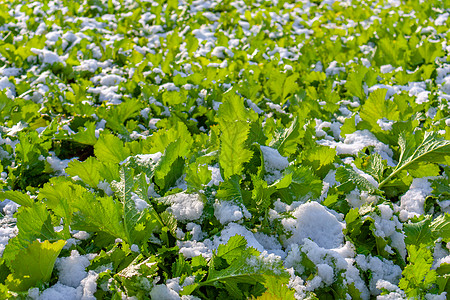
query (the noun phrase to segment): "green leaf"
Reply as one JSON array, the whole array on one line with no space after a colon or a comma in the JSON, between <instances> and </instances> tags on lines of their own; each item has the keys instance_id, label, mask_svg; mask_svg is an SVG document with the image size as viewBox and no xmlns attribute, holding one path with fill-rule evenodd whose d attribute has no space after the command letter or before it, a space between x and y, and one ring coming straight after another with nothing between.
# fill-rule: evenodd
<instances>
[{"instance_id":1,"label":"green leaf","mask_svg":"<svg viewBox=\"0 0 450 300\"><path fill-rule=\"evenodd\" d=\"M95 155L100 161L105 162L119 163L126 159L130 154L129 148L124 147L123 142L117 137L111 134L105 134L101 135L94 147L94 151Z\"/></svg>"},{"instance_id":2,"label":"green leaf","mask_svg":"<svg viewBox=\"0 0 450 300\"><path fill-rule=\"evenodd\" d=\"M434 132L426 132L421 143L417 146L413 135L404 132L400 134L398 142L401 150L399 162L390 175L381 182L379 186L380 188L400 172L416 165L420 162L441 163L445 163L450 155L450 142L441 138Z\"/></svg>"},{"instance_id":3,"label":"green leaf","mask_svg":"<svg viewBox=\"0 0 450 300\"><path fill-rule=\"evenodd\" d=\"M278 150L279 153L283 156L288 156L293 153L297 152L298 145L301 141L302 138L305 134L302 128L302 124L299 122L298 117L295 117L290 126L286 129L280 132L277 132L274 138L270 143L269 146Z\"/></svg>"},{"instance_id":4,"label":"green leaf","mask_svg":"<svg viewBox=\"0 0 450 300\"><path fill-rule=\"evenodd\" d=\"M350 73L347 78L345 85L347 92L350 96L355 96L359 98L360 99L364 99L365 97L365 93L363 87L363 82L365 75L369 70L365 67L361 66L355 70L355 72Z\"/></svg>"},{"instance_id":5,"label":"green leaf","mask_svg":"<svg viewBox=\"0 0 450 300\"><path fill-rule=\"evenodd\" d=\"M239 287L240 284L247 284L254 285L258 283L263 283L276 280L278 285L287 284L290 275L284 270L281 260L268 262L263 259L255 249L246 247L246 240L241 236L236 235L230 238L226 245L219 246L217 253L214 253L209 265L208 275L205 281L201 282L198 286L217 286L219 283L224 285L229 295L235 299L244 299L243 293ZM268 284L269 288L272 285Z\"/></svg>"},{"instance_id":6,"label":"green leaf","mask_svg":"<svg viewBox=\"0 0 450 300\"><path fill-rule=\"evenodd\" d=\"M222 130L226 128L227 124L231 122L247 122L248 120L255 121L258 117L254 111L246 109L244 105L243 99L235 94L233 90L225 94L223 98L223 102L220 106L218 110L218 123Z\"/></svg>"},{"instance_id":7,"label":"green leaf","mask_svg":"<svg viewBox=\"0 0 450 300\"><path fill-rule=\"evenodd\" d=\"M250 127L248 123L240 121L233 122L223 122L222 133L220 140L221 147L220 148L219 161L220 165L224 172L224 180L235 174L241 174L243 168L243 164L247 162L251 159L253 153L246 146L246 140L247 140Z\"/></svg>"},{"instance_id":8,"label":"green leaf","mask_svg":"<svg viewBox=\"0 0 450 300\"><path fill-rule=\"evenodd\" d=\"M65 178L60 177L58 178L52 178L49 183L45 184L38 195L38 199L43 201L47 206L48 208L52 209L54 213L63 218L70 224L71 219L73 214L77 209L75 204L79 199L83 197L87 194L87 190L83 187L77 184L72 183Z\"/></svg>"},{"instance_id":9,"label":"green leaf","mask_svg":"<svg viewBox=\"0 0 450 300\"><path fill-rule=\"evenodd\" d=\"M283 174L283 178L273 184L275 186L278 188L277 193L280 197L283 202L289 204L302 198L303 197L307 196L313 199L317 198L321 195L322 187L322 181L313 172L310 167L303 166L299 167L294 166L290 166L284 170ZM289 183L288 187L282 188L283 185L287 185ZM285 180L284 177L288 177Z\"/></svg>"},{"instance_id":10,"label":"green leaf","mask_svg":"<svg viewBox=\"0 0 450 300\"><path fill-rule=\"evenodd\" d=\"M257 209L262 212L264 212L272 205L271 196L272 194L276 192L276 188L274 185L268 186L267 182L264 180L254 175L252 175L252 182L254 186L252 193L252 199L253 199Z\"/></svg>"},{"instance_id":11,"label":"green leaf","mask_svg":"<svg viewBox=\"0 0 450 300\"><path fill-rule=\"evenodd\" d=\"M209 170L207 165L200 165L196 163L191 163L186 169L186 177L185 179L188 184L193 187L199 190L203 188L204 186L210 182L211 178L211 171Z\"/></svg>"},{"instance_id":12,"label":"green leaf","mask_svg":"<svg viewBox=\"0 0 450 300\"><path fill-rule=\"evenodd\" d=\"M360 114L361 119L368 122L370 125L371 133L382 132L381 127L376 123L380 119L385 118L392 121L399 121L399 111L397 105L392 101L385 99L387 91L386 89L377 89L370 94L369 97L362 107Z\"/></svg>"},{"instance_id":13,"label":"green leaf","mask_svg":"<svg viewBox=\"0 0 450 300\"><path fill-rule=\"evenodd\" d=\"M77 230L81 230L89 232L104 232L109 234L114 237L126 240L129 238L129 233L125 232L125 230L122 218L123 214L122 205L114 201L112 197L96 197L93 195L88 193L83 197L78 199L75 205L79 209L74 213L71 227Z\"/></svg>"},{"instance_id":14,"label":"green leaf","mask_svg":"<svg viewBox=\"0 0 450 300\"><path fill-rule=\"evenodd\" d=\"M255 299L258 300L283 300L294 299L295 292L293 289L289 289L286 284L282 284L278 278L274 277L269 277L267 276L264 281L264 285L267 290L260 296Z\"/></svg>"},{"instance_id":15,"label":"green leaf","mask_svg":"<svg viewBox=\"0 0 450 300\"><path fill-rule=\"evenodd\" d=\"M16 257L10 264L12 272L7 278L6 283L9 288L14 291L25 291L39 283L45 283L50 279L56 259L66 242L63 240L59 240L53 243L47 240L43 242L40 242L36 240L28 247L21 250Z\"/></svg>"},{"instance_id":16,"label":"green leaf","mask_svg":"<svg viewBox=\"0 0 450 300\"><path fill-rule=\"evenodd\" d=\"M450 196L450 177L446 178L441 178L433 180L432 184L433 190L433 195L438 196L436 197L443 196ZM446 172L447 175L450 170L449 168Z\"/></svg>"},{"instance_id":17,"label":"green leaf","mask_svg":"<svg viewBox=\"0 0 450 300\"><path fill-rule=\"evenodd\" d=\"M183 140L178 140L169 144L157 164L155 168L155 183L159 186L161 190L165 191L169 189L183 173L184 163L183 157L189 154L189 150L190 144L185 143Z\"/></svg>"},{"instance_id":18,"label":"green leaf","mask_svg":"<svg viewBox=\"0 0 450 300\"><path fill-rule=\"evenodd\" d=\"M180 141L188 150L191 145L193 141L191 134L185 124L181 122L177 122L164 130L159 130L151 136L146 139L148 149L143 153L155 153L159 152L164 153L165 149L172 143Z\"/></svg>"},{"instance_id":19,"label":"green leaf","mask_svg":"<svg viewBox=\"0 0 450 300\"><path fill-rule=\"evenodd\" d=\"M236 259L240 257L242 252L247 248L247 242L246 240L243 236L237 235L231 237L227 243L228 244L221 244L217 249L216 255L223 258L229 263L231 263Z\"/></svg>"},{"instance_id":20,"label":"green leaf","mask_svg":"<svg viewBox=\"0 0 450 300\"><path fill-rule=\"evenodd\" d=\"M369 157L367 161L367 167L363 170L366 172L379 182L381 182L386 165L383 161L381 155L377 153L372 153Z\"/></svg>"},{"instance_id":21,"label":"green leaf","mask_svg":"<svg viewBox=\"0 0 450 300\"><path fill-rule=\"evenodd\" d=\"M238 175L233 175L228 179L223 182L220 183L219 189L217 192L216 197L220 199L223 199L230 200L236 203L244 203L243 195L240 186L240 180Z\"/></svg>"},{"instance_id":22,"label":"green leaf","mask_svg":"<svg viewBox=\"0 0 450 300\"><path fill-rule=\"evenodd\" d=\"M449 242L450 240L450 215L449 213L445 213L439 216L431 222L431 229L433 233L433 235L437 238L441 238L445 242Z\"/></svg>"},{"instance_id":23,"label":"green leaf","mask_svg":"<svg viewBox=\"0 0 450 300\"><path fill-rule=\"evenodd\" d=\"M302 165L306 165L311 167L319 176L324 177L333 166L333 164L336 158L336 150L332 148L324 146L319 146L301 152L299 156L302 160Z\"/></svg>"},{"instance_id":24,"label":"green leaf","mask_svg":"<svg viewBox=\"0 0 450 300\"><path fill-rule=\"evenodd\" d=\"M404 224L403 227L405 234L405 244L419 246L422 244L429 245L432 243L433 239L432 232L430 228L431 222L431 218L426 218L422 220L417 222Z\"/></svg>"},{"instance_id":25,"label":"green leaf","mask_svg":"<svg viewBox=\"0 0 450 300\"><path fill-rule=\"evenodd\" d=\"M433 263L433 257L431 252L426 245L422 245L418 246L414 245L407 246L409 264L404 269L402 273L402 278L400 279L399 286L405 292L408 297L423 297L431 286L435 282L437 275L436 270L432 270L431 267Z\"/></svg>"},{"instance_id":26,"label":"green leaf","mask_svg":"<svg viewBox=\"0 0 450 300\"><path fill-rule=\"evenodd\" d=\"M99 172L99 168L101 163L94 157L88 157L85 161L81 162L77 160L74 160L69 163L68 168L64 171L71 176L78 176L86 183L90 186L96 188L99 182L102 178Z\"/></svg>"},{"instance_id":27,"label":"green leaf","mask_svg":"<svg viewBox=\"0 0 450 300\"><path fill-rule=\"evenodd\" d=\"M26 206L29 207L33 205L34 201L30 197L30 196L19 191L7 191L0 194L0 200L4 201L2 200L8 199L22 206Z\"/></svg>"},{"instance_id":28,"label":"green leaf","mask_svg":"<svg viewBox=\"0 0 450 300\"><path fill-rule=\"evenodd\" d=\"M112 187L122 206L121 209L121 219L119 223L122 224L126 243L133 244L139 235L140 238L142 230L147 230L147 236L150 236L156 220L150 220L148 214L148 208L141 211L137 210L135 202L132 197L132 193L135 184L134 171L127 167L122 167L120 171L120 182L113 182ZM148 228L142 228L142 226L146 227Z\"/></svg>"},{"instance_id":29,"label":"green leaf","mask_svg":"<svg viewBox=\"0 0 450 300\"><path fill-rule=\"evenodd\" d=\"M34 241L38 239L43 240L48 240L53 241L61 238L60 234L55 232L51 221L51 217L45 205L41 203L35 203L29 207L20 207L17 213L17 226L19 233L15 238L10 239L3 253L3 257L9 267L11 263L17 257L22 249L26 248Z\"/></svg>"},{"instance_id":30,"label":"green leaf","mask_svg":"<svg viewBox=\"0 0 450 300\"><path fill-rule=\"evenodd\" d=\"M96 126L95 122L87 122L84 124L85 128L79 128L79 130L76 134L71 136L72 139L77 142L83 144L91 145L93 146L97 143L97 139L95 135L95 130Z\"/></svg>"},{"instance_id":31,"label":"green leaf","mask_svg":"<svg viewBox=\"0 0 450 300\"><path fill-rule=\"evenodd\" d=\"M371 183L370 181L360 174L355 171L354 169L347 165L346 165L337 169L335 177L341 184L338 188L345 188L345 191L349 191L354 189L356 187L361 191L366 191L373 192L378 191L378 188Z\"/></svg>"}]
</instances>

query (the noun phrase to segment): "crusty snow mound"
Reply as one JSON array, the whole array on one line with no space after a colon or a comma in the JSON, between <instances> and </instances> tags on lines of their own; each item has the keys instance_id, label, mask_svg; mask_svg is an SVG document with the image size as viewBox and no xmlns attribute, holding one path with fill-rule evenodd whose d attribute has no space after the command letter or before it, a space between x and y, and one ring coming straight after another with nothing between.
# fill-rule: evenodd
<instances>
[{"instance_id":1,"label":"crusty snow mound","mask_svg":"<svg viewBox=\"0 0 450 300\"><path fill-rule=\"evenodd\" d=\"M331 249L339 247L343 244L344 238L342 231L345 226L342 222L339 221L335 214L331 213L329 209L316 202L309 202L299 206L292 214L295 219L286 219L282 221L283 226L289 231L292 232L292 236L285 241L283 246L287 247L291 244L302 244L303 239L309 238L315 242L319 246L326 249Z\"/></svg>"},{"instance_id":2,"label":"crusty snow mound","mask_svg":"<svg viewBox=\"0 0 450 300\"><path fill-rule=\"evenodd\" d=\"M198 194L188 194L181 192L167 197L167 202L171 204L169 211L180 221L190 220L194 220L199 219L202 215L204 204L201 198Z\"/></svg>"}]
</instances>

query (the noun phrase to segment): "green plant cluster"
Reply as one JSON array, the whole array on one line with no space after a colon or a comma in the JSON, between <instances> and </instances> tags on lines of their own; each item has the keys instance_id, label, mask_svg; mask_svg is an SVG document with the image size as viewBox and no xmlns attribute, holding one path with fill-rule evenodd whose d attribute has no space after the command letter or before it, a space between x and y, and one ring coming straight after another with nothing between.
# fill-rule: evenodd
<instances>
[{"instance_id":1,"label":"green plant cluster","mask_svg":"<svg viewBox=\"0 0 450 300\"><path fill-rule=\"evenodd\" d=\"M86 0L8 0L0 3L0 198L3 202L2 229L15 230L0 246L0 299L25 299L60 284L59 262L75 253L91 258L84 271L95 275L96 289L87 299L149 299L165 293L167 299L367 299L379 295L421 299L435 295L450 295L450 271L449 258L450 232L450 35L449 2L444 0L308 1ZM350 247L352 254L344 259L336 249L323 249L323 263L318 263L307 249L310 241L287 244L295 235L287 225L300 205L315 201L344 225L342 247ZM217 244L232 223L280 247L276 249L255 249L248 236L236 234ZM402 275L383 286L373 280L380 274L361 263L365 259L398 268ZM424 177L431 191L421 193L420 213L408 208L406 201L411 188ZM227 222L220 219L218 209L232 204L242 216ZM382 224L396 224L391 236L383 233ZM181 204L189 213L180 212L175 199L196 199ZM185 254L189 245L206 249L192 255ZM199 216L192 216L192 202L201 207ZM282 167L274 163L270 153L287 163ZM13 215L5 208L8 202L17 204ZM287 261L298 254L294 264ZM76 295L88 297L85 290Z\"/></svg>"}]
</instances>

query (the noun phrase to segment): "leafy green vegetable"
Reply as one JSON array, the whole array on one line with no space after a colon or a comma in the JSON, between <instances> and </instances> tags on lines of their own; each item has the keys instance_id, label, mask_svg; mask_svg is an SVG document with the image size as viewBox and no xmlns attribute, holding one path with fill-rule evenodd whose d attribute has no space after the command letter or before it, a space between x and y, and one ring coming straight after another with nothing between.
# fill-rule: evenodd
<instances>
[{"instance_id":1,"label":"leafy green vegetable","mask_svg":"<svg viewBox=\"0 0 450 300\"><path fill-rule=\"evenodd\" d=\"M404 133L400 134L398 142L401 151L398 164L386 178L380 183L379 187L382 187L403 170L406 170L411 167L420 162L433 163L446 162L450 154L450 142L439 137L436 133L430 132L425 132L423 139L420 143L417 143L414 135Z\"/></svg>"},{"instance_id":2,"label":"leafy green vegetable","mask_svg":"<svg viewBox=\"0 0 450 300\"><path fill-rule=\"evenodd\" d=\"M63 240L59 240L53 243L47 240L43 242L40 242L36 240L28 247L20 251L14 260L10 262L10 266L13 271L7 278L6 283L9 288L14 291L25 291L29 288L35 286L37 282L44 283L50 279L55 261L66 242Z\"/></svg>"}]
</instances>

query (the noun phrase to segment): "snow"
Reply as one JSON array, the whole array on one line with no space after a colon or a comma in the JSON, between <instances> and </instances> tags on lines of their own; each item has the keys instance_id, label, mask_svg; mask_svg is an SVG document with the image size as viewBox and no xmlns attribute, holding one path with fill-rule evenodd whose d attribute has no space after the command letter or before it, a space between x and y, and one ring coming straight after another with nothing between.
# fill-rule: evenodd
<instances>
[{"instance_id":1,"label":"snow","mask_svg":"<svg viewBox=\"0 0 450 300\"><path fill-rule=\"evenodd\" d=\"M252 217L251 216L245 208L243 209L237 205L229 201L216 201L214 204L214 215L221 224L226 224L230 222L235 222L241 220L244 216L245 215L247 219L248 218Z\"/></svg>"},{"instance_id":2,"label":"snow","mask_svg":"<svg viewBox=\"0 0 450 300\"><path fill-rule=\"evenodd\" d=\"M65 65L65 60L68 56L68 55L61 57L57 54L51 51L44 49L40 49L33 48L29 49L35 54L39 55L39 56L41 60L44 65L51 65L55 63L64 63Z\"/></svg>"},{"instance_id":3,"label":"snow","mask_svg":"<svg viewBox=\"0 0 450 300\"><path fill-rule=\"evenodd\" d=\"M18 233L18 229L15 223L16 219L12 216L18 209L19 205L8 199L4 199L6 200L0 202L0 206L3 212L3 216L0 220L0 256L2 255L5 248L11 238L15 237Z\"/></svg>"},{"instance_id":4,"label":"snow","mask_svg":"<svg viewBox=\"0 0 450 300\"><path fill-rule=\"evenodd\" d=\"M114 74L110 74L110 75L103 76L100 81L100 84L104 86L114 86L125 80L123 78L119 76Z\"/></svg>"},{"instance_id":5,"label":"snow","mask_svg":"<svg viewBox=\"0 0 450 300\"><path fill-rule=\"evenodd\" d=\"M78 300L76 289L72 287L66 286L58 282L56 284L42 292L43 293L39 295L39 291L32 291L29 295L32 299L39 300Z\"/></svg>"},{"instance_id":6,"label":"snow","mask_svg":"<svg viewBox=\"0 0 450 300\"><path fill-rule=\"evenodd\" d=\"M431 194L432 190L430 179L435 177L424 177L422 178L414 178L409 189L401 198L401 204L400 206L403 211L401 214L402 221L417 216L421 215L425 213L424 209L424 205L426 197Z\"/></svg>"},{"instance_id":7,"label":"snow","mask_svg":"<svg viewBox=\"0 0 450 300\"><path fill-rule=\"evenodd\" d=\"M63 175L66 175L65 170L72 159L59 159L54 152L50 151L49 154L52 156L48 156L46 159L46 160L54 171L59 173Z\"/></svg>"},{"instance_id":8,"label":"snow","mask_svg":"<svg viewBox=\"0 0 450 300\"><path fill-rule=\"evenodd\" d=\"M247 247L252 247L261 252L265 251L264 247L257 241L252 232L251 232L243 226L235 223L229 223L221 232L220 237L215 236L213 240L214 248L217 248L221 244L226 244L232 236L239 235L245 238L247 242Z\"/></svg>"},{"instance_id":9,"label":"snow","mask_svg":"<svg viewBox=\"0 0 450 300\"><path fill-rule=\"evenodd\" d=\"M394 121L389 120L385 118L383 118L378 120L377 119L377 123L383 131L385 131L392 130L392 126L394 123Z\"/></svg>"},{"instance_id":10,"label":"snow","mask_svg":"<svg viewBox=\"0 0 450 300\"><path fill-rule=\"evenodd\" d=\"M220 168L217 166L208 166L208 170L212 171L211 172L211 178L210 182L208 182L207 186L211 186L216 185L214 186L219 186L220 183L223 182L223 179L220 173Z\"/></svg>"},{"instance_id":11,"label":"snow","mask_svg":"<svg viewBox=\"0 0 450 300\"><path fill-rule=\"evenodd\" d=\"M150 206L145 200L141 199L138 195L133 192L130 194L132 195L131 198L135 203L135 207L138 211L142 211L146 208Z\"/></svg>"},{"instance_id":12,"label":"snow","mask_svg":"<svg viewBox=\"0 0 450 300\"><path fill-rule=\"evenodd\" d=\"M370 255L366 256L361 254L358 254L355 259L357 264L362 271L370 271L372 276L371 276L369 284L369 289L372 295L378 295L381 291L376 287L378 280L382 280L387 281L395 285L397 285L401 276L402 270L399 266L390 261L383 258L374 257Z\"/></svg>"},{"instance_id":13,"label":"snow","mask_svg":"<svg viewBox=\"0 0 450 300\"><path fill-rule=\"evenodd\" d=\"M260 148L263 155L264 161L264 167L266 172L271 174L266 175L265 179L270 183L271 183L281 178L281 171L289 166L289 162L287 158L282 156L276 149L266 146L261 145Z\"/></svg>"},{"instance_id":14,"label":"snow","mask_svg":"<svg viewBox=\"0 0 450 300\"><path fill-rule=\"evenodd\" d=\"M59 272L59 279L56 284L46 289L41 294L37 288L33 288L28 291L29 297L36 300L64 300L68 299L79 300L94 300L97 298L93 295L97 290L97 282L98 274L91 270L87 273L85 269L90 263L89 259L93 259L96 255L81 255L75 250L73 250L70 257L57 258L55 265Z\"/></svg>"},{"instance_id":15,"label":"snow","mask_svg":"<svg viewBox=\"0 0 450 300\"><path fill-rule=\"evenodd\" d=\"M177 292L167 287L168 286L164 284L160 284L158 285L157 285L151 290L150 295L151 299L166 300L177 300L181 299L181 298Z\"/></svg>"},{"instance_id":16,"label":"snow","mask_svg":"<svg viewBox=\"0 0 450 300\"><path fill-rule=\"evenodd\" d=\"M384 65L380 66L380 72L384 74L386 73L390 73L390 72L394 71L395 68L391 65Z\"/></svg>"},{"instance_id":17,"label":"snow","mask_svg":"<svg viewBox=\"0 0 450 300\"><path fill-rule=\"evenodd\" d=\"M435 19L434 24L437 26L443 26L445 25L448 18L450 14L447 12L442 14L441 14Z\"/></svg>"},{"instance_id":18,"label":"snow","mask_svg":"<svg viewBox=\"0 0 450 300\"><path fill-rule=\"evenodd\" d=\"M4 90L5 93L8 98L13 99L15 96L16 95L14 83L13 85L8 79L9 78L5 76L0 78L0 91Z\"/></svg>"},{"instance_id":19,"label":"snow","mask_svg":"<svg viewBox=\"0 0 450 300\"><path fill-rule=\"evenodd\" d=\"M333 76L338 74L341 72L345 72L345 67L337 67L338 63L337 61L334 61L329 64L330 65L326 68L325 72L327 76Z\"/></svg>"},{"instance_id":20,"label":"snow","mask_svg":"<svg viewBox=\"0 0 450 300\"><path fill-rule=\"evenodd\" d=\"M168 211L172 213L178 221L195 220L199 219L202 215L204 204L201 198L198 194L187 194L183 192L168 196L165 201L170 204Z\"/></svg>"},{"instance_id":21,"label":"snow","mask_svg":"<svg viewBox=\"0 0 450 300\"><path fill-rule=\"evenodd\" d=\"M282 223L285 229L293 233L291 237L287 239L283 242L284 246L287 247L292 244L300 244L304 243L306 238L309 238L319 246L327 249L338 248L344 241L344 236L342 231L345 226L345 224L338 220L335 214L334 214L327 208L316 202L311 202L300 205L291 215L296 219L283 219Z\"/></svg>"},{"instance_id":22,"label":"snow","mask_svg":"<svg viewBox=\"0 0 450 300\"><path fill-rule=\"evenodd\" d=\"M76 25L70 30L41 21L32 35L46 36L44 49L30 49L34 53L26 61L35 65L28 70L14 67L0 69L0 89L12 100L16 95L16 91L26 78L34 80L29 93L21 97L43 107L57 86L62 93L73 90L48 69L53 64L65 64L72 47L83 40L83 49L75 54L80 66L73 66L74 70L90 80L84 105L95 106L101 103L108 110L130 97L118 86L143 70L144 77L150 77L160 95L168 91L179 92L181 85L190 99L203 108L217 110L224 100L220 97L214 98L216 85L223 90L234 88L237 83L230 79L213 81L214 86L173 83L173 76L187 78L201 68L225 68L234 64L230 57L240 51L245 56L249 40L265 28L259 25L258 1L247 6L242 0L231 3L242 16L247 9L253 21L242 17L237 28L224 29L219 21L224 13L213 13L216 2L194 0L185 13L204 17L201 22L192 28L187 26L177 33L182 39L191 34L199 41L199 47L194 52L194 57L203 56L201 63L189 61L186 42L182 41L178 54L166 74L157 59L155 66L147 60L122 67L102 56L102 52L107 55L124 36L113 32L117 27L118 20L115 15L101 12L91 18L65 16L65 20ZM354 283L364 299L368 299L382 288L391 293L378 299L399 299L406 296L398 287L399 267L380 257L356 255L354 245L344 240L342 216L317 202L285 204L278 198L269 212L269 220L281 221L283 228L293 233L290 237L256 232L243 219L252 217L244 205L230 201L206 201L204 194L190 194L184 192L164 197L169 211L178 219L177 244L185 257L203 256L210 259L213 251L237 234L244 236L249 245L264 253L284 258L291 275L290 286L296 289L296 298L307 298L306 290L332 285L341 275L345 280L344 284ZM330 36L331 40L345 44L357 38L357 21L339 19L337 23L321 24L327 16L322 14L322 7L332 9L331 5L350 6L352 1L324 0L319 7L307 0L302 3L285 3L279 12L263 12L276 32L262 32L275 40L273 45L247 54L251 67L259 68L260 58L279 62L278 70L287 75L299 69L295 63L300 55L304 55L304 40L312 38L316 28L344 30L351 33L344 37ZM380 74L373 86L362 85L366 94L380 88L387 89L387 100L400 93L411 97L413 110L419 109L418 117L425 117L450 127L450 120L440 111L450 97L450 66L445 61L445 56L437 59L436 90L434 81L411 82L406 85L395 85L397 78L388 75L404 70L390 65L372 66L370 60L377 48L373 42L358 47L362 51L349 61L311 61L311 70L335 77L333 92L345 92L345 72L361 64ZM360 209L362 218L371 217L374 221L374 234L388 241L387 252L397 249L404 259L406 254L402 222L414 216L424 214L424 201L432 191L430 178L416 178L400 200L399 206L383 201L383 197L356 189L344 196L349 205ZM356 122L362 121L358 113L364 101L351 97L338 103L340 109L325 120L316 119L316 140L318 144L334 148L339 156L354 156L370 145L391 166L396 166L392 150L368 130L359 130L344 137L340 137L340 129L346 118L356 115ZM98 274L86 270L91 257L73 250L68 257L59 257L55 266L60 281L43 292L32 288L28 294L34 299L94 299ZM150 1L142 12L136 30L144 39L134 38L132 42L140 45L119 53L128 55L134 50L144 55L166 54L164 46L173 31L165 25L156 25L160 16L144 11L158 3ZM171 108L149 98L151 106L140 111L145 122L129 136L141 142L154 130L168 126ZM267 120L273 120L276 128L281 127L278 113L283 114L283 124L290 116L292 101L288 98L286 103L260 102L256 104L245 98L248 107ZM289 165L289 160L272 147L261 145L266 174L265 181L273 183ZM440 41L437 46L448 52L450 47L442 37L445 33L445 27L435 28L431 26L447 26L449 12L435 8L435 20L430 19L416 29L419 33ZM0 203L5 216L0 220L0 255L9 239L17 235L14 214L19 206L13 202L6 200ZM154 287L149 296L158 299L187 299L179 296L181 278L171 278ZM16 144L17 133L25 128L24 124L9 120L3 131L12 137L0 140L8 151L0 149L0 158L10 158ZM20 34L13 37L13 43L23 40L28 18L19 4L10 13L17 22L0 27L13 26ZM58 2L49 2L47 12L42 4L30 4L36 21L52 11L65 14L69 11ZM207 160L213 162L213 166L206 165L211 174L206 190L215 192L223 180L217 160ZM53 152L40 158L61 176L70 160L61 160ZM209 236L203 215L204 210L211 212L221 225L216 236ZM337 184L335 176L340 160L323 180L322 201L327 197L329 189ZM134 156L138 164L153 167L160 160L162 152ZM434 267L450 260L448 251L440 241L435 247ZM90 234L84 231L73 231L67 245L73 249L73 245L89 238ZM301 259L305 255L314 263L317 269L311 278L299 274L306 267ZM347 165L377 187L378 183L373 177L357 168L351 159L341 157ZM278 46L285 25L292 26L290 38L296 43L284 42L286 48ZM394 121L382 117L376 122L386 135L394 126ZM368 29L382 11L377 8L367 20L361 20L360 25ZM133 192L132 198L138 211L147 208L149 204ZM112 130L103 119L96 124L96 137L104 130ZM132 16L132 0L122 4L128 12L116 15L120 18ZM415 21L415 12L395 11L390 12ZM108 195L114 194L107 180L97 184ZM388 0L383 10L402 4L400 0ZM151 178L147 178L149 185L148 194L157 198ZM450 211L450 200L438 202L443 211ZM102 41L94 40L90 35L94 32L100 32ZM274 110L265 116L260 103ZM184 178L177 180L177 187L186 188ZM1 175L1 181L6 183L8 174L6 169ZM444 294L439 296L427 295L426 299L446 298ZM186 7L185 1L179 1L180 12ZM63 129L72 134L69 124L64 124ZM130 250L138 252L140 248L133 243ZM325 105L328 99L318 99L319 105ZM138 84L145 89L148 78ZM162 120L158 118L160 108L164 110ZM173 22L177 16L174 11L170 17ZM37 132L45 134L44 127L40 127ZM88 35L75 31L77 26ZM370 280L370 291L364 280ZM208 133L205 125L199 129ZM195 113L192 105L188 114ZM154 111L153 105L161 106ZM404 69L409 74L416 72Z\"/></svg>"},{"instance_id":23,"label":"snow","mask_svg":"<svg viewBox=\"0 0 450 300\"><path fill-rule=\"evenodd\" d=\"M162 153L160 152L156 152L158 153L150 154L146 154L136 155L136 162L141 165L147 165L154 164L158 163L158 162L162 156Z\"/></svg>"},{"instance_id":24,"label":"snow","mask_svg":"<svg viewBox=\"0 0 450 300\"><path fill-rule=\"evenodd\" d=\"M186 258L190 258L202 255L202 256L206 258L210 258L212 255L211 249L211 245L208 243L204 244L206 243L195 241L177 241L177 246L178 246L180 250L178 251Z\"/></svg>"},{"instance_id":25,"label":"snow","mask_svg":"<svg viewBox=\"0 0 450 300\"><path fill-rule=\"evenodd\" d=\"M370 215L374 221L375 229L375 234L380 237L385 238L391 241L390 245L388 248L389 250L391 246L398 250L400 255L405 259L406 257L406 246L404 240L405 237L402 231L403 226L396 215L393 214L393 210L389 205L385 204L381 204L377 206L379 211L379 215L372 212ZM388 251L393 253L392 250Z\"/></svg>"},{"instance_id":26,"label":"snow","mask_svg":"<svg viewBox=\"0 0 450 300\"><path fill-rule=\"evenodd\" d=\"M81 280L83 280L88 274L84 269L90 265L89 259L85 256L81 256L76 250L72 250L70 256L66 257L58 258L55 264L56 268L59 272L59 282L64 285L76 288L80 285Z\"/></svg>"},{"instance_id":27,"label":"snow","mask_svg":"<svg viewBox=\"0 0 450 300\"><path fill-rule=\"evenodd\" d=\"M353 133L346 135L344 142L338 142L327 140L321 140L317 141L318 144L334 148L336 149L337 154L349 154L354 155L366 147L370 146L374 146L374 150L384 159L386 159L389 166L393 166L397 165L393 162L392 157L393 153L389 146L379 141L369 130L365 129L366 130L358 130Z\"/></svg>"}]
</instances>

